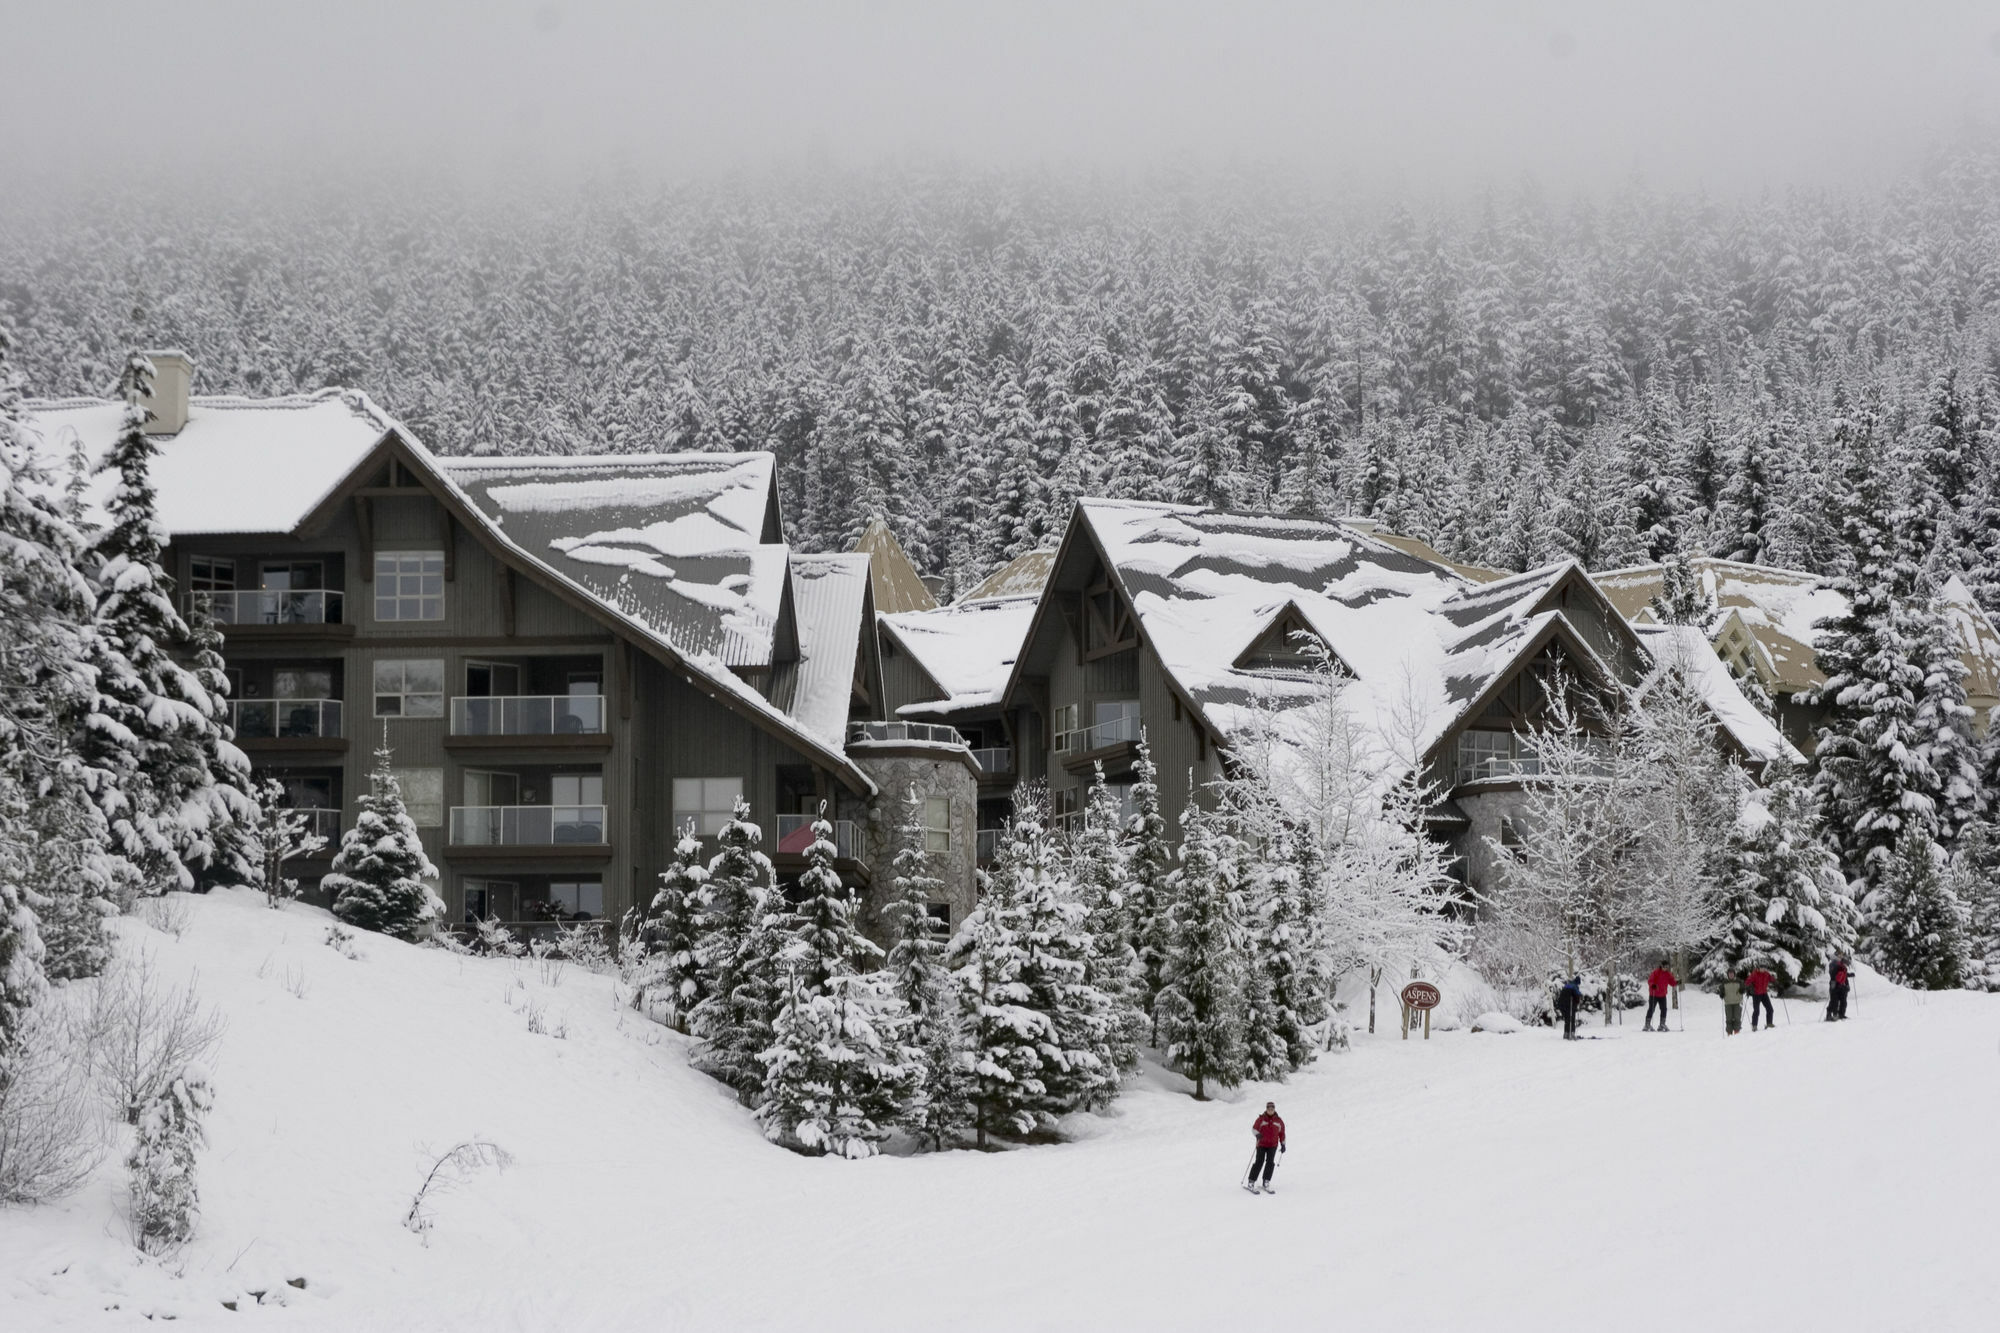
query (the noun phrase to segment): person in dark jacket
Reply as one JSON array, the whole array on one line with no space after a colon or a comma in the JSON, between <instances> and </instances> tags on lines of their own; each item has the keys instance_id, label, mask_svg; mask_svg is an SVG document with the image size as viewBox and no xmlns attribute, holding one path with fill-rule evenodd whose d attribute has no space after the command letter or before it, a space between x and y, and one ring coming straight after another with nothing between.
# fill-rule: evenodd
<instances>
[{"instance_id":1,"label":"person in dark jacket","mask_svg":"<svg viewBox=\"0 0 2000 1333\"><path fill-rule=\"evenodd\" d=\"M1649 996L1644 1029L1651 1032L1653 1015L1656 1006L1659 1014L1659 1031L1667 1031L1668 1017L1667 997L1671 989L1678 984L1676 976L1669 968L1668 960L1663 959L1648 977L1648 988Z\"/></svg>"},{"instance_id":2,"label":"person in dark jacket","mask_svg":"<svg viewBox=\"0 0 2000 1333\"><path fill-rule=\"evenodd\" d=\"M1256 1146L1256 1152L1246 1185L1252 1192L1275 1193L1270 1183L1278 1156L1284 1152L1286 1144L1284 1122L1276 1111L1274 1102L1267 1102L1265 1110L1253 1123Z\"/></svg>"},{"instance_id":3,"label":"person in dark jacket","mask_svg":"<svg viewBox=\"0 0 2000 1333\"><path fill-rule=\"evenodd\" d=\"M1582 999L1580 976L1572 976L1558 991L1555 1003L1557 1013L1562 1022L1564 1039L1573 1040L1577 1038L1577 1023Z\"/></svg>"},{"instance_id":4,"label":"person in dark jacket","mask_svg":"<svg viewBox=\"0 0 2000 1333\"><path fill-rule=\"evenodd\" d=\"M1827 1021L1844 1020L1847 1016L1847 1003L1851 982L1849 961L1844 957L1838 957L1833 961L1830 971L1829 1002L1826 1017Z\"/></svg>"},{"instance_id":5,"label":"person in dark jacket","mask_svg":"<svg viewBox=\"0 0 2000 1333\"><path fill-rule=\"evenodd\" d=\"M1763 1015L1767 1029L1776 1025L1769 992L1772 983L1775 979L1772 973L1758 965L1746 977L1746 987L1752 998L1751 1029L1753 1033L1758 1031L1759 1014Z\"/></svg>"}]
</instances>

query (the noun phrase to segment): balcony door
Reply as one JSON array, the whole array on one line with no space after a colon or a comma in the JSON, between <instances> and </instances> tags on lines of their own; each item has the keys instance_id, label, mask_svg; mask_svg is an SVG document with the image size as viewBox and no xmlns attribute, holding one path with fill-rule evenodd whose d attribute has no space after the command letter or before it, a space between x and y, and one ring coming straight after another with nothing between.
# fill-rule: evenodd
<instances>
[{"instance_id":1,"label":"balcony door","mask_svg":"<svg viewBox=\"0 0 2000 1333\"><path fill-rule=\"evenodd\" d=\"M554 841L560 843L600 843L604 840L603 779L600 774L557 774L551 776L551 816Z\"/></svg>"},{"instance_id":2,"label":"balcony door","mask_svg":"<svg viewBox=\"0 0 2000 1333\"><path fill-rule=\"evenodd\" d=\"M510 806L519 804L519 779L517 774L485 770L467 769L464 775L466 804L470 806Z\"/></svg>"},{"instance_id":3,"label":"balcony door","mask_svg":"<svg viewBox=\"0 0 2000 1333\"><path fill-rule=\"evenodd\" d=\"M517 696L521 693L520 667L512 664L471 661L466 664L466 692L467 697L482 698Z\"/></svg>"}]
</instances>

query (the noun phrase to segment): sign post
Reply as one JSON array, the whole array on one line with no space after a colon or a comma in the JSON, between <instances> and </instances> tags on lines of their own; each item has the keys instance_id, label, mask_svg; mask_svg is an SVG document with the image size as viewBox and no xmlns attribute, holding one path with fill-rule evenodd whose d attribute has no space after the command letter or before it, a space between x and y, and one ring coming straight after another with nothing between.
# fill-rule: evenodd
<instances>
[{"instance_id":1,"label":"sign post","mask_svg":"<svg viewBox=\"0 0 2000 1333\"><path fill-rule=\"evenodd\" d=\"M1438 1006L1441 1001L1441 992L1433 983L1413 980L1403 988L1400 996L1404 1009L1403 1039L1407 1040L1411 1024L1410 1011L1420 1011L1423 1015L1424 1040L1428 1040L1430 1033L1430 1011Z\"/></svg>"}]
</instances>

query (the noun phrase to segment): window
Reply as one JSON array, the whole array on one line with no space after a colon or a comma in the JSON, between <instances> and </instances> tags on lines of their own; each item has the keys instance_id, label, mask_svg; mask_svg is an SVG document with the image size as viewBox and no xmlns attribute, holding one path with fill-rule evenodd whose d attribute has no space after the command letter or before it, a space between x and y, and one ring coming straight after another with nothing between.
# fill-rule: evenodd
<instances>
[{"instance_id":1,"label":"window","mask_svg":"<svg viewBox=\"0 0 2000 1333\"><path fill-rule=\"evenodd\" d=\"M509 919L515 909L518 886L515 882L483 879L467 879L464 888L464 920L468 924L490 919Z\"/></svg>"},{"instance_id":2,"label":"window","mask_svg":"<svg viewBox=\"0 0 2000 1333\"><path fill-rule=\"evenodd\" d=\"M444 663L438 659L379 660L374 666L374 716L379 717L436 718L444 715Z\"/></svg>"},{"instance_id":3,"label":"window","mask_svg":"<svg viewBox=\"0 0 2000 1333\"><path fill-rule=\"evenodd\" d=\"M441 552L378 553L375 564L375 618L379 621L433 621L443 619L444 558Z\"/></svg>"},{"instance_id":4,"label":"window","mask_svg":"<svg viewBox=\"0 0 2000 1333\"><path fill-rule=\"evenodd\" d=\"M235 589L235 563L233 559L196 555L190 559L190 591L197 593L216 593L229 592Z\"/></svg>"},{"instance_id":5,"label":"window","mask_svg":"<svg viewBox=\"0 0 2000 1333\"><path fill-rule=\"evenodd\" d=\"M1503 817L1500 822L1500 844L1507 854L1517 860L1525 858L1527 845L1519 824L1511 818Z\"/></svg>"},{"instance_id":6,"label":"window","mask_svg":"<svg viewBox=\"0 0 2000 1333\"><path fill-rule=\"evenodd\" d=\"M1054 748L1057 753L1065 753L1074 748L1083 748L1080 743L1080 706L1075 704L1058 706L1054 712Z\"/></svg>"},{"instance_id":7,"label":"window","mask_svg":"<svg viewBox=\"0 0 2000 1333\"><path fill-rule=\"evenodd\" d=\"M937 939L948 939L951 934L951 910L949 904L939 903L926 904L926 911L932 936Z\"/></svg>"},{"instance_id":8,"label":"window","mask_svg":"<svg viewBox=\"0 0 2000 1333\"><path fill-rule=\"evenodd\" d=\"M444 771L440 768L397 768L390 771L397 782L406 807L413 822L420 828L435 828L444 825Z\"/></svg>"},{"instance_id":9,"label":"window","mask_svg":"<svg viewBox=\"0 0 2000 1333\"><path fill-rule=\"evenodd\" d=\"M951 850L951 811L949 797L929 797L925 799L924 810L925 851L938 853L947 852Z\"/></svg>"},{"instance_id":10,"label":"window","mask_svg":"<svg viewBox=\"0 0 2000 1333\"><path fill-rule=\"evenodd\" d=\"M555 915L572 920L601 918L603 914L603 890L601 880L551 881L548 901Z\"/></svg>"},{"instance_id":11,"label":"window","mask_svg":"<svg viewBox=\"0 0 2000 1333\"><path fill-rule=\"evenodd\" d=\"M1081 825L1083 802L1082 788L1072 787L1053 791L1051 795L1051 822L1057 830L1065 832L1076 831Z\"/></svg>"},{"instance_id":12,"label":"window","mask_svg":"<svg viewBox=\"0 0 2000 1333\"><path fill-rule=\"evenodd\" d=\"M604 802L603 779L601 774L558 774L551 777L551 804L558 807L574 808L587 807L601 807Z\"/></svg>"},{"instance_id":13,"label":"window","mask_svg":"<svg viewBox=\"0 0 2000 1333\"><path fill-rule=\"evenodd\" d=\"M1137 741L1140 733L1140 703L1137 699L1098 701L1092 704L1092 723L1086 748L1094 749L1124 741Z\"/></svg>"},{"instance_id":14,"label":"window","mask_svg":"<svg viewBox=\"0 0 2000 1333\"><path fill-rule=\"evenodd\" d=\"M329 669L317 668L280 667L273 670L273 697L283 700L317 700L333 698L333 672Z\"/></svg>"},{"instance_id":15,"label":"window","mask_svg":"<svg viewBox=\"0 0 2000 1333\"><path fill-rule=\"evenodd\" d=\"M264 563L260 568L259 589L271 591L318 591L324 588L324 565L317 561Z\"/></svg>"},{"instance_id":16,"label":"window","mask_svg":"<svg viewBox=\"0 0 2000 1333\"><path fill-rule=\"evenodd\" d=\"M733 816L735 804L742 797L743 781L740 777L723 778L682 778L673 780L673 826L676 831L689 822L694 823L698 836L716 838Z\"/></svg>"}]
</instances>

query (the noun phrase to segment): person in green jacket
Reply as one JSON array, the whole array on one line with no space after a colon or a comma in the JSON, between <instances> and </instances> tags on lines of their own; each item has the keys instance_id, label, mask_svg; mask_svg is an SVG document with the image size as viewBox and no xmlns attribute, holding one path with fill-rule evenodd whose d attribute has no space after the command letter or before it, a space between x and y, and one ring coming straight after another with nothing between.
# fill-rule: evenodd
<instances>
[{"instance_id":1,"label":"person in green jacket","mask_svg":"<svg viewBox=\"0 0 2000 1333\"><path fill-rule=\"evenodd\" d=\"M1743 990L1741 982L1734 979L1727 979L1721 983L1721 993L1724 1004L1726 1024L1726 1035L1736 1035L1741 1031Z\"/></svg>"}]
</instances>

